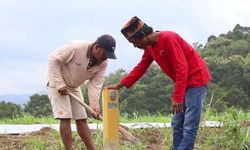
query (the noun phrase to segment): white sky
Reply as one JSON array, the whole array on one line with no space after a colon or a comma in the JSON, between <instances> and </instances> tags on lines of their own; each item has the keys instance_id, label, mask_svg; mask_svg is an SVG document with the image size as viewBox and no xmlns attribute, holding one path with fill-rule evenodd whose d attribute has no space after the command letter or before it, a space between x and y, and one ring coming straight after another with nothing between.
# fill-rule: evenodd
<instances>
[{"instance_id":1,"label":"white sky","mask_svg":"<svg viewBox=\"0 0 250 150\"><path fill-rule=\"evenodd\" d=\"M178 0L156 0L152 1L140 0L128 0L124 1L112 0L93 0L89 1L79 0L55 0L51 1L39 0L0 0L0 77L0 94L19 94L40 92L45 90L45 82L47 62L47 57L49 53L63 44L68 41L81 39L93 41L99 36L106 33L110 34L116 38L117 42L116 52L118 60L111 60L108 69L107 74L121 68L126 70L130 70L137 64L140 59L142 52L127 42L120 32L121 27L133 16L137 16L156 30L172 30L179 34L191 44L195 42L205 43L207 39L210 35L217 35L225 33L234 28L237 23L243 26L250 26L250 0Z\"/></svg>"}]
</instances>

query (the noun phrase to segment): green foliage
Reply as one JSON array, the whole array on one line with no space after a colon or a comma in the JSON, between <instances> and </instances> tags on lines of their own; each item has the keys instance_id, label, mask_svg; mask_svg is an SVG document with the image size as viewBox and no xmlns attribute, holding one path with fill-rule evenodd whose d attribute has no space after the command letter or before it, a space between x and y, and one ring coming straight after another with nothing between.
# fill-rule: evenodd
<instances>
[{"instance_id":1,"label":"green foliage","mask_svg":"<svg viewBox=\"0 0 250 150\"><path fill-rule=\"evenodd\" d=\"M214 109L207 106L205 107L205 111L203 115L203 120L211 120L223 122L223 126L219 128L211 128L203 127L199 128L199 132L195 144L195 149L228 149L232 150L245 149L250 149L250 130L249 128L250 112L244 112L241 110L233 108L229 108L223 112L219 113ZM137 129L129 129L130 132L135 136L141 140L138 144L133 144L125 140L120 133L120 149L128 150L131 149L139 149L137 150L146 149L171 149L172 141L172 128L148 128L146 129L141 128ZM32 132L32 134L28 134L27 138L22 138L22 142L18 144L25 149L44 149L59 150L64 148L63 144L61 139L60 132L52 129L48 129L44 130L41 130L37 132ZM167 118L161 114L156 115L152 116L148 114L144 114L143 116L139 116L137 112L130 118L126 116L120 119L127 122L170 122L172 116L167 116ZM92 130L92 135L97 149L103 149L103 135L101 130ZM86 149L83 143L77 133L73 132L74 149L78 150L82 149ZM10 143L9 147L13 147L14 142ZM50 120L46 123L50 123ZM42 118L37 118L38 120Z\"/></svg>"},{"instance_id":2,"label":"green foliage","mask_svg":"<svg viewBox=\"0 0 250 150\"><path fill-rule=\"evenodd\" d=\"M243 57L246 57L250 51L250 27L241 27L240 25L236 25L236 27L232 30L234 31L230 31L226 34L221 34L219 37L211 36L208 38L208 41L202 50L202 53L203 57L207 57L209 56L213 57L214 56L229 57L233 55L239 55Z\"/></svg>"},{"instance_id":3,"label":"green foliage","mask_svg":"<svg viewBox=\"0 0 250 150\"><path fill-rule=\"evenodd\" d=\"M40 137L36 137L38 138L35 138L23 141L23 144L26 145L27 149L39 150L43 150L47 148L49 145L48 143L44 141L45 140Z\"/></svg>"},{"instance_id":4,"label":"green foliage","mask_svg":"<svg viewBox=\"0 0 250 150\"><path fill-rule=\"evenodd\" d=\"M212 35L208 37L207 42L210 42L217 39L217 37L213 35Z\"/></svg>"},{"instance_id":5,"label":"green foliage","mask_svg":"<svg viewBox=\"0 0 250 150\"><path fill-rule=\"evenodd\" d=\"M117 70L113 73L110 73L109 76L105 77L104 87L105 86L113 84L119 83L122 78L126 76L126 71L123 69L119 69ZM122 101L127 98L130 92L131 91L125 91L127 90L123 88L123 90L122 88L119 92L120 96L119 98L121 98L118 100Z\"/></svg>"},{"instance_id":6,"label":"green foliage","mask_svg":"<svg viewBox=\"0 0 250 150\"><path fill-rule=\"evenodd\" d=\"M170 113L170 108L171 96L170 91L167 90L172 90L172 85L167 84L171 82L164 73L162 73L158 66L156 64L152 64L151 66L145 75L132 87L128 90L128 94L123 94L127 96L125 96L121 97L121 111L122 113L133 114L133 112L137 112L140 114L150 113L151 114L164 113L162 114Z\"/></svg>"},{"instance_id":7,"label":"green foliage","mask_svg":"<svg viewBox=\"0 0 250 150\"><path fill-rule=\"evenodd\" d=\"M52 111L51 106L49 99L47 95L41 95L35 94L30 97L30 100L26 106L25 104L24 111L36 117L47 116L48 116L52 115Z\"/></svg>"},{"instance_id":8,"label":"green foliage","mask_svg":"<svg viewBox=\"0 0 250 150\"><path fill-rule=\"evenodd\" d=\"M219 115L216 116L218 116L220 121L223 122L223 127L222 127L218 129L214 129L216 133L212 133L214 134L218 133L218 136L208 137L204 137L202 147L208 146L209 145L217 148L230 149L244 149L249 148L250 144L249 127L245 126L244 122L248 120L250 118L246 115L250 115L248 113L244 113L243 111L236 109L232 107L228 109L224 112ZM201 131L200 135L206 134L208 134L203 132L205 131ZM210 115L212 114L210 111ZM211 135L211 131L209 134Z\"/></svg>"},{"instance_id":9,"label":"green foliage","mask_svg":"<svg viewBox=\"0 0 250 150\"><path fill-rule=\"evenodd\" d=\"M245 109L248 109L249 107L250 102L249 101L250 97L249 92L250 79L248 66L247 61L244 57L237 55L233 55L228 58L219 57L215 56L213 57L208 57L206 58L206 62L207 62L212 75L212 83L210 87L211 90L213 90L215 98L219 98L221 103L225 104L221 106L234 106ZM211 91L208 95L208 97L210 97Z\"/></svg>"},{"instance_id":10,"label":"green foliage","mask_svg":"<svg viewBox=\"0 0 250 150\"><path fill-rule=\"evenodd\" d=\"M223 111L228 107L234 106L246 110L250 108L250 52L250 28L237 25L234 29L226 34L220 34L219 37L209 36L208 41L204 47L198 43L194 43L195 48L200 51L207 64L212 75L212 80L210 85L210 89L208 93L207 99L213 99L212 107L219 111ZM148 71L146 73L134 86L127 90L122 89L120 100L121 100L121 112L130 114L131 115L135 112L141 114L148 113L152 114L163 113L170 113L171 101L171 96L173 88L172 82L159 68L156 64L152 64ZM106 78L107 84L117 83L126 73L124 70L120 71L119 70Z\"/></svg>"},{"instance_id":11,"label":"green foliage","mask_svg":"<svg viewBox=\"0 0 250 150\"><path fill-rule=\"evenodd\" d=\"M192 45L199 51L206 62L212 75L212 79L206 100L212 100L210 107L220 112L224 111L228 107L233 106L247 111L250 107L250 41L250 27L243 27L237 24L234 29L225 34L221 34L217 37L213 35L209 37L205 46L197 42ZM120 109L121 113L131 117L135 112L139 115L147 113L154 115L160 113L167 114L171 113L171 97L173 90L173 83L161 70L156 64L152 64L144 76L134 85L130 89L122 88L120 91ZM108 75L105 79L104 86L120 82L120 81L127 73L124 69L119 69L116 71ZM82 90L85 98L87 98L87 86L83 85Z\"/></svg>"},{"instance_id":12,"label":"green foliage","mask_svg":"<svg viewBox=\"0 0 250 150\"><path fill-rule=\"evenodd\" d=\"M139 112L134 112L132 115L124 114L121 116L120 121L122 123L129 123L146 122L159 122L163 123L167 122L171 122L171 119L172 115L166 115L168 116L161 114L163 113L154 114L156 115L151 115L149 112L141 115L139 114L137 113Z\"/></svg>"},{"instance_id":13,"label":"green foliage","mask_svg":"<svg viewBox=\"0 0 250 150\"><path fill-rule=\"evenodd\" d=\"M21 112L22 114L22 110L21 106L10 102L1 101L3 102L0 102L0 119L5 118L9 118L18 116Z\"/></svg>"},{"instance_id":14,"label":"green foliage","mask_svg":"<svg viewBox=\"0 0 250 150\"><path fill-rule=\"evenodd\" d=\"M46 116L40 117L38 118L26 113L22 113L14 117L10 118L6 118L0 119L0 124L35 124L39 123L43 124L41 123L48 124L58 124L59 122L59 120L55 120L53 116L49 116L45 117Z\"/></svg>"},{"instance_id":15,"label":"green foliage","mask_svg":"<svg viewBox=\"0 0 250 150\"><path fill-rule=\"evenodd\" d=\"M194 48L198 51L201 51L203 49L203 45L198 42L196 42L192 44Z\"/></svg>"},{"instance_id":16,"label":"green foliage","mask_svg":"<svg viewBox=\"0 0 250 150\"><path fill-rule=\"evenodd\" d=\"M196 144L197 149L228 149L233 150L248 149L250 145L250 138L249 121L250 117L249 112L243 112L242 110L231 107L224 110L225 111L220 113L215 110L215 109L210 107L210 101L206 106L203 115L202 120L209 120L218 121L222 123L222 126L217 128L207 128L203 127L199 128L199 132L196 141L197 146Z\"/></svg>"},{"instance_id":17,"label":"green foliage","mask_svg":"<svg viewBox=\"0 0 250 150\"><path fill-rule=\"evenodd\" d=\"M201 53L207 64L212 75L212 79L208 93L207 98L208 99L212 100L210 107L220 112L224 111L228 107L233 106L247 111L250 107L250 42L250 27L242 27L238 24L234 29L226 34L221 34L217 37L213 35L208 38L208 42L204 45L198 43L194 43L193 46ZM121 88L120 95L120 109L122 113L132 117L135 112L140 115L146 113L155 114L160 113L167 114L171 113L171 98L173 87L172 81L164 74L156 64L152 64L144 76L133 86L129 89ZM106 77L105 85L107 85L120 82L123 76L128 73L121 69Z\"/></svg>"},{"instance_id":18,"label":"green foliage","mask_svg":"<svg viewBox=\"0 0 250 150\"><path fill-rule=\"evenodd\" d=\"M250 109L250 64L250 27L243 27L237 24L234 29L226 34L222 34L218 37L211 36L205 46L201 52L207 63L212 75L212 83L208 95L209 100L212 96L213 93L213 98L214 104L211 105L218 110L222 111L228 107L234 106L246 110Z\"/></svg>"},{"instance_id":19,"label":"green foliage","mask_svg":"<svg viewBox=\"0 0 250 150\"><path fill-rule=\"evenodd\" d=\"M61 139L60 133L55 130L47 128L49 129L47 131L45 128L45 130L39 133L39 131L32 136L36 135L34 136L37 138L28 138L21 141L22 144L24 145L25 149L40 150L59 150L64 149L64 146ZM75 139L75 134L74 137Z\"/></svg>"},{"instance_id":20,"label":"green foliage","mask_svg":"<svg viewBox=\"0 0 250 150\"><path fill-rule=\"evenodd\" d=\"M243 40L238 40L233 42L232 42L230 46L228 48L228 56L237 55L239 55L243 57L246 57L250 51L250 45L249 41Z\"/></svg>"},{"instance_id":21,"label":"green foliage","mask_svg":"<svg viewBox=\"0 0 250 150\"><path fill-rule=\"evenodd\" d=\"M238 148L243 149L248 142L249 145L250 139L250 138L248 134L249 130L243 126L242 127L243 120L239 117L242 112L243 111L239 111L233 108L229 109L228 109L225 114L224 125L225 131L224 129L223 135L225 136L223 136L219 139L221 143L224 143L220 146L236 149Z\"/></svg>"},{"instance_id":22,"label":"green foliage","mask_svg":"<svg viewBox=\"0 0 250 150\"><path fill-rule=\"evenodd\" d=\"M87 104L89 104L88 95L88 82L87 82L81 86L82 94L83 94L84 102Z\"/></svg>"},{"instance_id":23,"label":"green foliage","mask_svg":"<svg viewBox=\"0 0 250 150\"><path fill-rule=\"evenodd\" d=\"M225 96L227 96L229 91L226 90L217 85L218 84L211 83L208 92L207 96L206 103L208 106L210 110L211 108L217 110L219 112L220 112L224 111L227 107L228 104L225 98Z\"/></svg>"},{"instance_id":24,"label":"green foliage","mask_svg":"<svg viewBox=\"0 0 250 150\"><path fill-rule=\"evenodd\" d=\"M107 76L109 77L105 77L105 81L104 86L116 83L120 81L120 79L121 79L126 75L126 71L123 69L119 69L117 70L113 73L111 73Z\"/></svg>"},{"instance_id":25,"label":"green foliage","mask_svg":"<svg viewBox=\"0 0 250 150\"><path fill-rule=\"evenodd\" d=\"M213 35L209 37L205 46L196 42L194 46L201 54L208 66L212 76L212 80L208 91L207 100L211 100L210 107L220 112L222 112L228 107L233 106L247 111L250 107L250 31L250 27L243 27L237 24L234 29L225 34L223 33L217 37ZM157 65L153 63L141 79L133 86L130 89L122 88L119 92L120 109L121 113L127 115L128 117L132 116L135 112L139 115L148 113L152 115L157 115L158 113L167 114L171 114L171 97L173 90L173 82L161 70ZM51 106L47 96L34 94L36 95L31 96L30 100L24 108L24 111L34 116L49 116L52 114L51 110ZM122 78L129 73L122 69L119 69L113 73L110 73L105 79L104 86L112 84L119 83ZM16 106L2 102L0 105L0 109L2 117L16 115L17 112L7 111ZM82 92L86 103L88 103L88 88L87 83L82 86ZM12 109L14 110L22 110L22 108Z\"/></svg>"}]
</instances>

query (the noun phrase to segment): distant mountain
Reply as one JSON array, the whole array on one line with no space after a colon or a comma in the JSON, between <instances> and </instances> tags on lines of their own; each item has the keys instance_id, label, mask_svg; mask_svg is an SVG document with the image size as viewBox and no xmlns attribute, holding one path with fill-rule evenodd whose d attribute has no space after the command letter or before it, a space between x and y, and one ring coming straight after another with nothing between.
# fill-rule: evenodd
<instances>
[{"instance_id":1,"label":"distant mountain","mask_svg":"<svg viewBox=\"0 0 250 150\"><path fill-rule=\"evenodd\" d=\"M0 95L0 102L3 101L7 102L11 102L13 103L22 105L27 103L30 99L30 96L34 95L35 93L31 94L6 94ZM36 94L43 95L47 93L44 91L40 92L39 92Z\"/></svg>"},{"instance_id":2,"label":"distant mountain","mask_svg":"<svg viewBox=\"0 0 250 150\"><path fill-rule=\"evenodd\" d=\"M30 100L29 97L34 94L6 94L4 95L0 95L0 101L11 102L17 104L21 104L19 105L25 104Z\"/></svg>"}]
</instances>

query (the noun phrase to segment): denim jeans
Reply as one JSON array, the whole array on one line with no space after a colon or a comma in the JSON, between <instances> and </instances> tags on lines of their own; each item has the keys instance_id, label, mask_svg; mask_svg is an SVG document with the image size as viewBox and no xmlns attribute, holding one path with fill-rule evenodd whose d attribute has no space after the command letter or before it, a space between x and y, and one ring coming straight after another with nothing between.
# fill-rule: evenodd
<instances>
[{"instance_id":1,"label":"denim jeans","mask_svg":"<svg viewBox=\"0 0 250 150\"><path fill-rule=\"evenodd\" d=\"M188 88L185 94L185 103L184 107L183 112L181 112L174 114L172 119L173 135L173 149L176 150L191 150L193 149L195 140L199 126L201 114L203 109L203 105L207 92L207 85L206 85L194 88Z\"/></svg>"}]
</instances>

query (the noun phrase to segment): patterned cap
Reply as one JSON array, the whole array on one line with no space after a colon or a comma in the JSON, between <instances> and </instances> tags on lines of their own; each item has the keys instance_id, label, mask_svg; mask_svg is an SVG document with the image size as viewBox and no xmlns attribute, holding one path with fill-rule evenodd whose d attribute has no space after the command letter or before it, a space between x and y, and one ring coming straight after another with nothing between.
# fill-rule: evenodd
<instances>
[{"instance_id":1,"label":"patterned cap","mask_svg":"<svg viewBox=\"0 0 250 150\"><path fill-rule=\"evenodd\" d=\"M145 25L147 25L136 16L132 18L131 18L124 26L121 30L122 34L128 39L136 33L141 29L143 29L141 28Z\"/></svg>"}]
</instances>

